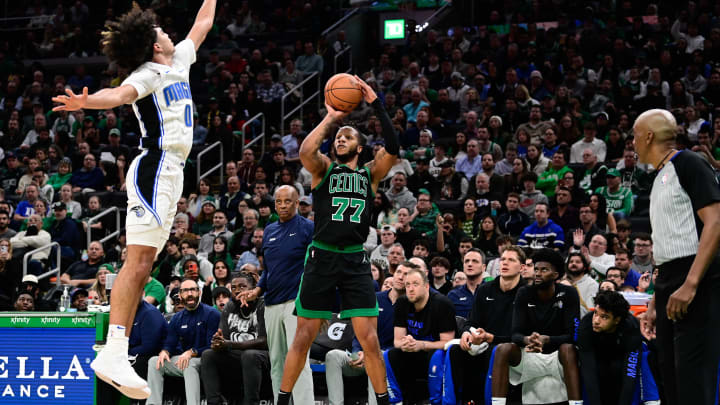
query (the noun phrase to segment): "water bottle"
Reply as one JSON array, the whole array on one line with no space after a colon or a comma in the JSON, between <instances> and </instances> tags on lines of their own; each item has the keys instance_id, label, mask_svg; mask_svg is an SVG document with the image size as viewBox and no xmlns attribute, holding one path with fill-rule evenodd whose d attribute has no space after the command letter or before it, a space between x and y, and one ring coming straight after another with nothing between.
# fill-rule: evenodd
<instances>
[{"instance_id":1,"label":"water bottle","mask_svg":"<svg viewBox=\"0 0 720 405\"><path fill-rule=\"evenodd\" d=\"M70 301L70 296L68 290L68 286L65 286L64 289L63 295L62 295L60 300L59 311L61 312L65 312L69 309L71 300Z\"/></svg>"}]
</instances>

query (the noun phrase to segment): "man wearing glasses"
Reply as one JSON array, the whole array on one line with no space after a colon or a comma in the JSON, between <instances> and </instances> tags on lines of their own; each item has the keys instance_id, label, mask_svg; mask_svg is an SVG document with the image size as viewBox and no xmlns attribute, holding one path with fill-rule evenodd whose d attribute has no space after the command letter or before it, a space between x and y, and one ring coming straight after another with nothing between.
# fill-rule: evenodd
<instances>
[{"instance_id":1,"label":"man wearing glasses","mask_svg":"<svg viewBox=\"0 0 720 405\"><path fill-rule=\"evenodd\" d=\"M189 279L184 279L180 286L180 297L184 304L185 308L173 316L170 322L167 336L159 355L151 358L148 363L148 385L152 393L147 401L148 405L162 405L164 375L184 377L187 405L200 405L200 383L201 357L203 352L210 348L213 335L218 331L220 320L220 313L212 307L200 302L200 290L196 281Z\"/></svg>"},{"instance_id":2,"label":"man wearing glasses","mask_svg":"<svg viewBox=\"0 0 720 405\"><path fill-rule=\"evenodd\" d=\"M650 234L644 233L639 233L635 235L633 246L634 251L633 255L632 268L639 272L641 274L652 271L655 266L653 258L653 242Z\"/></svg>"}]
</instances>

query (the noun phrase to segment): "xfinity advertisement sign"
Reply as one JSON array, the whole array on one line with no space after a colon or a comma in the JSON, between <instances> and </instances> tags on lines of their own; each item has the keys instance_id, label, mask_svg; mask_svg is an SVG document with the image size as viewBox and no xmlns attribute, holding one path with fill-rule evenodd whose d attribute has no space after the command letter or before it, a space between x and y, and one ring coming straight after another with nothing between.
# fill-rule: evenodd
<instances>
[{"instance_id":1,"label":"xfinity advertisement sign","mask_svg":"<svg viewBox=\"0 0 720 405\"><path fill-rule=\"evenodd\" d=\"M72 320L66 318L53 327L0 327L0 404L59 404L90 405L94 404L94 375L89 365L95 355L92 347L95 342L95 327L80 327L77 322L72 326ZM32 323L41 322L41 317L30 319Z\"/></svg>"}]
</instances>

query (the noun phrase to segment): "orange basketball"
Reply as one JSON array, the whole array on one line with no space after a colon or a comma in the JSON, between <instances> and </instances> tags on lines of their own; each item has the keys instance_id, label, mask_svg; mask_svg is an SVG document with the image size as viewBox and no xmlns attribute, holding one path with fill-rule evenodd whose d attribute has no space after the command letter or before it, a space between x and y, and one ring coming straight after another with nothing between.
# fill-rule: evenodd
<instances>
[{"instance_id":1,"label":"orange basketball","mask_svg":"<svg viewBox=\"0 0 720 405\"><path fill-rule=\"evenodd\" d=\"M356 108L363 99L362 89L356 79L351 74L341 73L331 77L326 84L325 89L325 99L328 104L335 109L340 111L349 112Z\"/></svg>"}]
</instances>

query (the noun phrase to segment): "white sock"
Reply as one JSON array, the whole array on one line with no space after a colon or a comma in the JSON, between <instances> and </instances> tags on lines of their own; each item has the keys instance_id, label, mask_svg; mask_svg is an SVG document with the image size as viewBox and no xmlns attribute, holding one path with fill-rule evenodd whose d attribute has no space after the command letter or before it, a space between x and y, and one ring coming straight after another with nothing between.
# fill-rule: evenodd
<instances>
[{"instance_id":1,"label":"white sock","mask_svg":"<svg viewBox=\"0 0 720 405\"><path fill-rule=\"evenodd\" d=\"M504 398L492 397L491 402L492 405L506 405L506 398Z\"/></svg>"},{"instance_id":2,"label":"white sock","mask_svg":"<svg viewBox=\"0 0 720 405\"><path fill-rule=\"evenodd\" d=\"M583 400L569 400L568 403L570 405L583 405Z\"/></svg>"},{"instance_id":3,"label":"white sock","mask_svg":"<svg viewBox=\"0 0 720 405\"><path fill-rule=\"evenodd\" d=\"M129 342L129 338L125 336L126 328L121 325L110 324L108 331L106 347L110 350L115 351L119 353L127 353L128 349Z\"/></svg>"}]
</instances>

